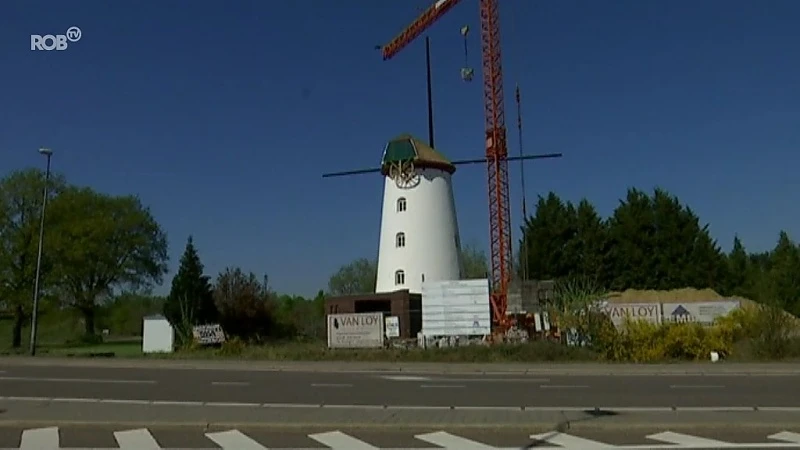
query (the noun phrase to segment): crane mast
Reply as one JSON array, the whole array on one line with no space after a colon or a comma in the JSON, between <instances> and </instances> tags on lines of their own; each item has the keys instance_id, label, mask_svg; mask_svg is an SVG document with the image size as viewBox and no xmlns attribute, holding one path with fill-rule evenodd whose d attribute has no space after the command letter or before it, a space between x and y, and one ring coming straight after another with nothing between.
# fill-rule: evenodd
<instances>
[{"instance_id":1,"label":"crane mast","mask_svg":"<svg viewBox=\"0 0 800 450\"><path fill-rule=\"evenodd\" d=\"M494 323L503 327L508 324L506 313L508 293L512 270L512 256L509 195L507 134L505 122L498 0L479 0L482 52L483 88L485 123L485 155L488 175L492 285L491 302ZM393 57L457 4L461 0L438 0L389 43L381 48L383 59L387 60Z\"/></svg>"}]
</instances>

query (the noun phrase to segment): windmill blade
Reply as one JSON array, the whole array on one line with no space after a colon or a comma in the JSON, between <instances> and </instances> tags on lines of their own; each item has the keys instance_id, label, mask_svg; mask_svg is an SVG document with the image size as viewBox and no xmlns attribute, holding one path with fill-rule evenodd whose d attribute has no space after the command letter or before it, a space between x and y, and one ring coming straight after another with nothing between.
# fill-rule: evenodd
<instances>
[{"instance_id":1,"label":"windmill blade","mask_svg":"<svg viewBox=\"0 0 800 450\"><path fill-rule=\"evenodd\" d=\"M370 168L368 169L363 169L348 171L341 172L327 173L322 175L323 178L337 177L359 175L363 174L380 173L382 168Z\"/></svg>"},{"instance_id":2,"label":"windmill blade","mask_svg":"<svg viewBox=\"0 0 800 450\"><path fill-rule=\"evenodd\" d=\"M555 158L559 158L563 156L562 153L552 153L548 154L541 154L520 156L508 157L506 159L507 161L530 160L546 159ZM486 163L486 158L481 158L479 159L465 160L455 161L451 163L454 165L481 164Z\"/></svg>"}]
</instances>

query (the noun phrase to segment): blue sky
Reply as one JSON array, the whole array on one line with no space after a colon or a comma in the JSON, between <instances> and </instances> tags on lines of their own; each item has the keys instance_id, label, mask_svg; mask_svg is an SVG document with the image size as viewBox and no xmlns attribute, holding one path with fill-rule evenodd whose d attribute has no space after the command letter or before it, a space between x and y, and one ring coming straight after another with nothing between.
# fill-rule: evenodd
<instances>
[{"instance_id":1,"label":"blue sky","mask_svg":"<svg viewBox=\"0 0 800 450\"><path fill-rule=\"evenodd\" d=\"M388 63L373 48L388 41L428 5L429 1L310 0L306 2L169 0L69 1L4 0L0 5L0 173L44 163L35 151L40 145L54 148L54 167L72 181L115 194L140 194L169 234L173 269L189 234L193 235L210 274L232 264L268 275L276 290L308 295L325 286L328 276L342 264L377 252L382 181L374 176L322 180L322 172L376 166L386 140L405 131L425 138L424 42L418 41ZM564 159L526 164L527 196L532 205L536 195L552 190L569 199L589 198L606 216L629 186L666 188L696 209L726 250L737 232L751 251L771 248L781 228L800 239L800 209L796 207L800 105L800 2L792 0L751 1L505 0L501 4L510 152L517 153L513 84L522 86L526 152L564 152ZM482 156L483 111L480 78L465 84L458 73L464 64L461 25L471 25L469 64L480 74L478 0L465 0L432 28L437 148L454 160ZM457 171L454 183L463 242L488 247L485 170L478 166ZM82 28L83 38L62 52L30 52L30 34L61 34L71 25ZM511 175L515 241L521 221L519 167L513 163Z\"/></svg>"}]
</instances>

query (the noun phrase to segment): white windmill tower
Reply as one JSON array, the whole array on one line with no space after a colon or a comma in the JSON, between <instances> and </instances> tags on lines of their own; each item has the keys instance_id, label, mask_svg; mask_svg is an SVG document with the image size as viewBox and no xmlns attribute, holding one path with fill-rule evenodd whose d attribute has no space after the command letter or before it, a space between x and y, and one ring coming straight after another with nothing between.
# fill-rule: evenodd
<instances>
[{"instance_id":1,"label":"white windmill tower","mask_svg":"<svg viewBox=\"0 0 800 450\"><path fill-rule=\"evenodd\" d=\"M388 142L385 148L381 164L381 172L385 177L384 186L376 288L376 293L384 293L407 289L412 293L421 294L422 282L457 280L461 278L460 243L452 184L452 176L456 168L447 158L420 140L410 135L402 135Z\"/></svg>"}]
</instances>

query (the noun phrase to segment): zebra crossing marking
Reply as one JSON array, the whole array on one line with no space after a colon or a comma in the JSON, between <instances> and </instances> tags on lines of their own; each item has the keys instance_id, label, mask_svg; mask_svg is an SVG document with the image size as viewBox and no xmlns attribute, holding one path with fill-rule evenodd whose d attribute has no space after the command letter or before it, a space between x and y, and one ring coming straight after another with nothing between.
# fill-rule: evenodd
<instances>
[{"instance_id":1,"label":"zebra crossing marking","mask_svg":"<svg viewBox=\"0 0 800 450\"><path fill-rule=\"evenodd\" d=\"M725 447L731 444L730 443L713 439L710 439L668 431L646 436L650 439L670 443L682 446L684 448L712 447L713 448Z\"/></svg>"},{"instance_id":2,"label":"zebra crossing marking","mask_svg":"<svg viewBox=\"0 0 800 450\"><path fill-rule=\"evenodd\" d=\"M263 446L259 443L238 430L229 430L229 431L210 433L206 433L205 436L212 440L224 450L268 450L268 448Z\"/></svg>"},{"instance_id":3,"label":"zebra crossing marking","mask_svg":"<svg viewBox=\"0 0 800 450\"><path fill-rule=\"evenodd\" d=\"M152 435L147 429L136 429L134 430L118 431L113 433L118 445L121 450L161 450L161 447Z\"/></svg>"},{"instance_id":4,"label":"zebra crossing marking","mask_svg":"<svg viewBox=\"0 0 800 450\"><path fill-rule=\"evenodd\" d=\"M430 433L414 436L418 439L449 450L494 450L498 447L489 446L479 442L453 435L446 432L440 431L438 432Z\"/></svg>"},{"instance_id":5,"label":"zebra crossing marking","mask_svg":"<svg viewBox=\"0 0 800 450\"><path fill-rule=\"evenodd\" d=\"M558 432L551 432L547 433L531 435L530 438L538 442L545 442L551 444L557 445L559 449L582 449L589 450L610 449L621 448L616 446L610 445L597 441Z\"/></svg>"},{"instance_id":6,"label":"zebra crossing marking","mask_svg":"<svg viewBox=\"0 0 800 450\"><path fill-rule=\"evenodd\" d=\"M335 450L379 450L379 448L353 437L339 431L335 431L331 432L308 435L308 437Z\"/></svg>"},{"instance_id":7,"label":"zebra crossing marking","mask_svg":"<svg viewBox=\"0 0 800 450\"><path fill-rule=\"evenodd\" d=\"M19 450L56 450L60 449L60 440L58 427L47 427L49 428L44 428L24 430L22 433Z\"/></svg>"},{"instance_id":8,"label":"zebra crossing marking","mask_svg":"<svg viewBox=\"0 0 800 450\"><path fill-rule=\"evenodd\" d=\"M735 443L667 431L646 436L646 439L667 443L660 445L613 445L564 433L554 432L530 435L532 439L552 445L547 447L536 447L542 450L597 450L601 449L652 450L731 448L787 448L800 449L800 433L784 431L766 437L774 442L758 443ZM496 447L441 431L413 436L417 439L437 447L423 449L397 448L391 450L518 450L525 447ZM119 446L112 448L94 448L89 450L165 450L147 428L115 431L113 435ZM22 430L20 447L7 450L61 450L59 428L55 427ZM320 443L334 450L388 450L370 444L337 430L328 432L307 435L310 439ZM224 450L271 450L238 430L233 429L226 431L203 434ZM301 450L295 448L282 450Z\"/></svg>"}]
</instances>

